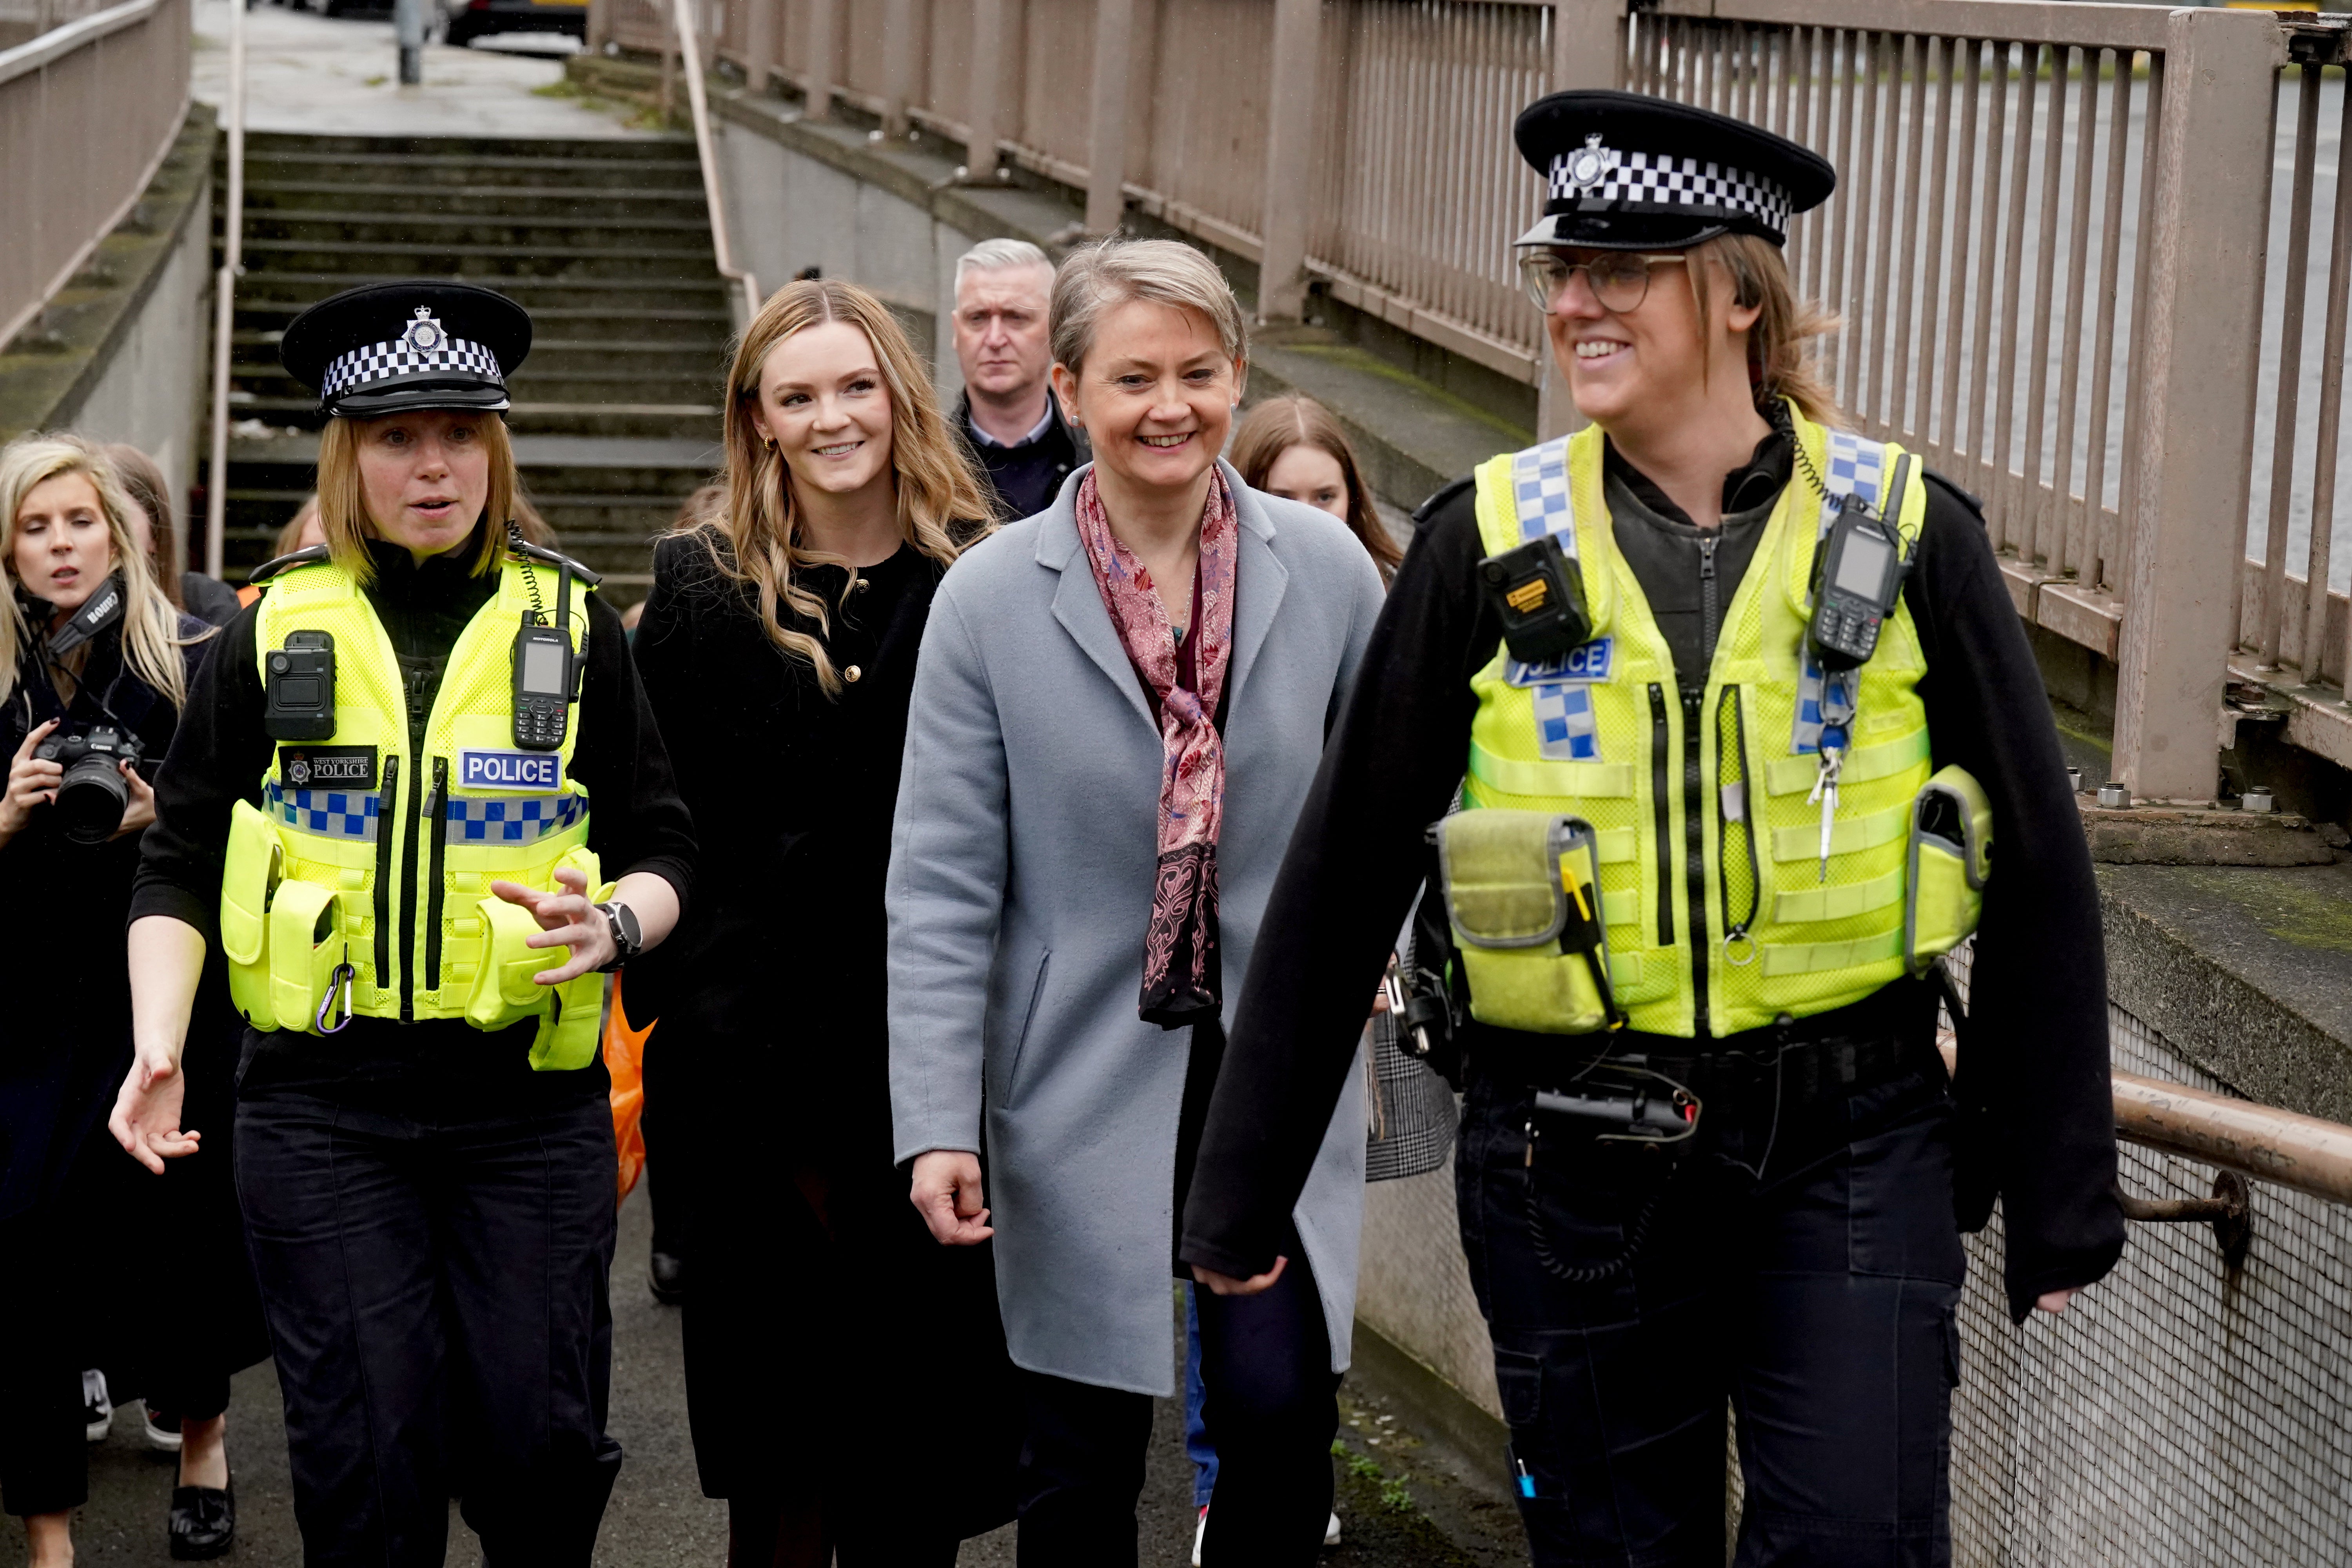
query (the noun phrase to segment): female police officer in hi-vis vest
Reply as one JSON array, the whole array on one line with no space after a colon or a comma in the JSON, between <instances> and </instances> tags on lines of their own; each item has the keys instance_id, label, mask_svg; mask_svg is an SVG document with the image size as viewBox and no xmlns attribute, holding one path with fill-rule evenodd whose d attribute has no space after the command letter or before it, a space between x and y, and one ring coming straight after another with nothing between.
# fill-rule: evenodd
<instances>
[{"instance_id":1,"label":"female police officer in hi-vis vest","mask_svg":"<svg viewBox=\"0 0 2352 1568\"><path fill-rule=\"evenodd\" d=\"M1790 216L1828 197L1832 169L1795 144L1725 117L1631 93L1557 93L1519 117L1517 145L1550 184L1543 219L1519 244L1560 373L1592 429L1492 461L1426 506L1267 910L1201 1150L1181 1256L1221 1289L1257 1287L1355 1046L1347 1004L1372 982L1423 869L1437 873L1423 922L1454 944L1443 994L1417 996L1409 1018L1440 1044L1455 1015L1468 1090L1456 1173L1465 1252L1492 1338L1519 1501L1538 1563L1722 1564L1724 1409L1735 1407L1746 1488L1738 1563L1922 1564L1947 1560L1946 1468L1963 1258L1954 1217L1969 1226L2003 1197L2009 1303L2020 1318L2102 1277L2119 1253L2100 929L2090 868L2040 679L1973 502L1903 451L1847 434L1805 351L1828 321L1793 298L1780 247ZM1936 959L1978 926L1957 1097L1935 1049Z\"/></svg>"},{"instance_id":2,"label":"female police officer in hi-vis vest","mask_svg":"<svg viewBox=\"0 0 2352 1568\"><path fill-rule=\"evenodd\" d=\"M247 1026L238 1084L236 1179L285 1400L297 1511L310 1563L439 1564L454 1495L492 1563L587 1563L621 1453L604 1430L611 1350L606 1280L614 1238L615 1157L599 1040L600 974L668 934L688 886L694 842L615 615L590 592L592 574L509 532L517 486L503 380L529 350L530 319L504 297L467 284L376 284L334 296L295 319L280 345L287 369L322 395L319 492L327 542L265 567L266 591L232 623L198 679L161 775L129 928L136 1056L111 1121L116 1137L150 1169L194 1148L202 1130L181 1127L177 1062L207 943L219 942Z\"/></svg>"}]
</instances>

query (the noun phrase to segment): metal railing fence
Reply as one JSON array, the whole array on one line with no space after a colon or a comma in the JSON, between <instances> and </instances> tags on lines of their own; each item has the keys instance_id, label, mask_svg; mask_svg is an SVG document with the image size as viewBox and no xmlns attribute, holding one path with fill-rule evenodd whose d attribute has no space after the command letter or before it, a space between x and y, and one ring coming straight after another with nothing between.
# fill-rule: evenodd
<instances>
[{"instance_id":1,"label":"metal railing fence","mask_svg":"<svg viewBox=\"0 0 2352 1568\"><path fill-rule=\"evenodd\" d=\"M1622 84L1729 110L1814 146L1840 167L1840 193L1798 226L1790 251L1801 287L1841 316L1825 363L1840 400L1864 430L1905 441L1980 497L2021 615L2118 665L2116 775L2144 799L2212 799L2231 650L2293 708L2288 737L2352 765L2352 715L2338 689L2352 661L2352 618L2329 576L2352 584L2352 550L2332 550L2334 525L2352 506L2336 469L2352 255L2352 195L2335 175L2347 115L2344 21L2297 15L2051 0L693 0L712 50L759 88L782 78L822 117L845 103L896 133L919 126L964 144L973 179L1012 163L1087 191L1088 227L1108 230L1129 205L1261 266L1265 314L1295 318L1311 279L1336 299L1525 384L1545 382L1542 337L1517 287L1508 241L1537 212L1541 194L1508 142L1516 110L1555 86ZM604 33L632 48L673 48L660 0L599 0Z\"/></svg>"},{"instance_id":2,"label":"metal railing fence","mask_svg":"<svg viewBox=\"0 0 2352 1568\"><path fill-rule=\"evenodd\" d=\"M87 263L101 240L129 215L173 144L187 111L190 74L190 0L128 0L103 10L91 9L0 54L0 346L11 342Z\"/></svg>"}]
</instances>

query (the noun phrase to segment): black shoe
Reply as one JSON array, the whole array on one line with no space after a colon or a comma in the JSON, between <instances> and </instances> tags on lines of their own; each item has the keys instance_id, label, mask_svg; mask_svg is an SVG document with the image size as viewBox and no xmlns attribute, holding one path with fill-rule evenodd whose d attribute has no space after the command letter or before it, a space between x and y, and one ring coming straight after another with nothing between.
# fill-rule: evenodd
<instances>
[{"instance_id":1,"label":"black shoe","mask_svg":"<svg viewBox=\"0 0 2352 1568\"><path fill-rule=\"evenodd\" d=\"M188 1561L215 1559L232 1550L236 1536L236 1510L233 1487L225 1489L183 1486L173 1489L168 1525L170 1555L176 1560Z\"/></svg>"},{"instance_id":2,"label":"black shoe","mask_svg":"<svg viewBox=\"0 0 2352 1568\"><path fill-rule=\"evenodd\" d=\"M686 1286L686 1268L682 1258L675 1255L655 1250L650 1256L648 1281L651 1291L657 1302L664 1305L677 1305L683 1300Z\"/></svg>"}]
</instances>

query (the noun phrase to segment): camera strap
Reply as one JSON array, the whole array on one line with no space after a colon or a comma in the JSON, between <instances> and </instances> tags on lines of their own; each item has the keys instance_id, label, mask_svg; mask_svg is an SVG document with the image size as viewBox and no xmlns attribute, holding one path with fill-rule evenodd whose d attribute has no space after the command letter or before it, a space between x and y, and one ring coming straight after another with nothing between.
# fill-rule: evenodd
<instances>
[{"instance_id":1,"label":"camera strap","mask_svg":"<svg viewBox=\"0 0 2352 1568\"><path fill-rule=\"evenodd\" d=\"M53 661L63 658L89 642L123 618L126 597L121 573L113 573L59 630L47 638L47 657Z\"/></svg>"}]
</instances>

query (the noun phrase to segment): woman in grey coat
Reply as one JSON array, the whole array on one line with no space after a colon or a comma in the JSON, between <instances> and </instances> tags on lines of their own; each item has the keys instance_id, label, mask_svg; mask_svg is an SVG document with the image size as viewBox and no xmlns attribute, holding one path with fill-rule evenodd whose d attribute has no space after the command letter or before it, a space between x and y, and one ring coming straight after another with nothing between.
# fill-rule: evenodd
<instances>
[{"instance_id":1,"label":"woman in grey coat","mask_svg":"<svg viewBox=\"0 0 2352 1568\"><path fill-rule=\"evenodd\" d=\"M1153 1394L1171 1394L1174 1224L1223 1046L1227 983L1243 975L1276 868L1382 599L1377 571L1346 527L1322 512L1252 491L1218 458L1246 371L1244 319L1221 277L1198 253L1170 241L1097 246L1066 262L1051 302L1055 391L1092 438L1097 462L1066 480L1052 506L968 551L940 584L919 659L887 882L891 1081L897 1159L913 1163L912 1198L943 1244L995 1238L999 1292L1012 1358L1022 1369L1027 1434L1018 1489L1023 1564L1131 1565ZM1347 1366L1361 1206L1363 1110L1351 1089L1327 1128L1272 1289L1202 1301L1206 1419L1223 1462L1203 1561L1313 1562L1328 1516L1337 1376ZM931 1353L957 1354L950 1327Z\"/></svg>"}]
</instances>

